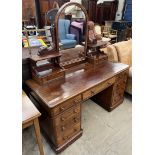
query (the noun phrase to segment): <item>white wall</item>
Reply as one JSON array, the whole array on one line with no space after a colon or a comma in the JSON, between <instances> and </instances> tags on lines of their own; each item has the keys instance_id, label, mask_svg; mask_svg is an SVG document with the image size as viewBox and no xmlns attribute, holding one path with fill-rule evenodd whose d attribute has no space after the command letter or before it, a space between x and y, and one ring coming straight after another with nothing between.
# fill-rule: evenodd
<instances>
[{"instance_id":1,"label":"white wall","mask_svg":"<svg viewBox=\"0 0 155 155\"><path fill-rule=\"evenodd\" d=\"M123 12L122 13L124 6L124 4L125 0L119 0L118 9L116 13L115 21L116 20L121 20Z\"/></svg>"},{"instance_id":2,"label":"white wall","mask_svg":"<svg viewBox=\"0 0 155 155\"><path fill-rule=\"evenodd\" d=\"M81 1L83 0L70 0L70 2L76 2L81 4Z\"/></svg>"},{"instance_id":3,"label":"white wall","mask_svg":"<svg viewBox=\"0 0 155 155\"><path fill-rule=\"evenodd\" d=\"M97 3L97 4L102 3L105 1L115 1L113 0L98 0Z\"/></svg>"}]
</instances>

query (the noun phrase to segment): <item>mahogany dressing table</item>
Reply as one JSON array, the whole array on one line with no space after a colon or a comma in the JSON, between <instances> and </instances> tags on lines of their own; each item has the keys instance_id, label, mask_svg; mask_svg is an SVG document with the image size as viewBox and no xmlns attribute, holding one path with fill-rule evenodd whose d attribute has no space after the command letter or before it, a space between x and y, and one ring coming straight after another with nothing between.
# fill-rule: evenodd
<instances>
[{"instance_id":1,"label":"mahogany dressing table","mask_svg":"<svg viewBox=\"0 0 155 155\"><path fill-rule=\"evenodd\" d=\"M42 115L40 119L41 127L44 134L52 147L58 153L65 149L69 145L82 135L81 122L81 103L90 98L91 98L98 104L108 111L111 111L123 102L125 86L127 78L128 70L128 66L124 64L105 61L102 65L98 66L97 68L91 65L88 67L86 64L76 71L76 68L71 71L67 72L65 79L54 80L54 81L42 86L35 81L31 79L26 81L27 88L29 89L29 97L38 108Z\"/></svg>"},{"instance_id":2,"label":"mahogany dressing table","mask_svg":"<svg viewBox=\"0 0 155 155\"><path fill-rule=\"evenodd\" d=\"M49 142L50 146L54 149L55 152L59 153L71 144L82 135L83 131L81 127L81 119L82 115L81 112L81 104L85 101L90 98L102 107L108 111L112 110L122 103L124 98L124 93L127 77L129 66L121 63L113 63L106 60L99 63L92 63L86 59L87 53L84 53L85 58L80 60L83 60L77 65L72 65L71 67L63 66L63 68L65 73L63 78L54 78L44 83L40 83L34 78L27 80L25 90L29 96L32 101L41 113L40 122L42 132ZM58 31L58 20L60 15L64 8L71 5L75 5L82 9L86 16L86 24L88 19L86 12L82 5L77 3L71 2L67 3L61 7L56 17L55 27L56 26L55 32L57 40L56 41L56 50L59 54ZM88 51L87 50L87 38L86 36L85 47L84 52ZM86 27L86 35L87 37L87 25ZM56 61L58 64L63 62ZM32 56L31 60L34 60ZM59 55L61 60L61 56Z\"/></svg>"}]
</instances>

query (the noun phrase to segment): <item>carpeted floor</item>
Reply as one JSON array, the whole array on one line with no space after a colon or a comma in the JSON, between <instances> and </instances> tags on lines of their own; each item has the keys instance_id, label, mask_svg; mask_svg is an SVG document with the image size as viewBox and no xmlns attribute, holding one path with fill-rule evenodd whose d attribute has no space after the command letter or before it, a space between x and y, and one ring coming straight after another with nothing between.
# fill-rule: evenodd
<instances>
[{"instance_id":1,"label":"carpeted floor","mask_svg":"<svg viewBox=\"0 0 155 155\"><path fill-rule=\"evenodd\" d=\"M132 153L132 101L131 96L130 96L126 94L124 102L118 107L110 113L106 111L102 108L93 102L94 101L89 100L83 103L82 104L82 121L83 135L76 141L65 150L59 155L131 155ZM23 146L22 154L25 155L39 155L38 146L36 142L35 135L33 127L29 127L29 128L23 130L22 141L22 148ZM43 143L44 147L45 155L55 155L55 154L48 144L46 140L43 136Z\"/></svg>"}]
</instances>

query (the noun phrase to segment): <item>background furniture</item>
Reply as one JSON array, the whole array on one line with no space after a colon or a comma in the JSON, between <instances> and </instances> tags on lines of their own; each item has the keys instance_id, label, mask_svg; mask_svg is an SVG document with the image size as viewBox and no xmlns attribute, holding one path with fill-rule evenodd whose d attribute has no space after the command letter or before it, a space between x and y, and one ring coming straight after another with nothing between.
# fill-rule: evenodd
<instances>
[{"instance_id":1,"label":"background furniture","mask_svg":"<svg viewBox=\"0 0 155 155\"><path fill-rule=\"evenodd\" d=\"M102 26L98 25L100 24L95 24L95 31L98 35L102 36L102 41L107 42L109 42L110 44L111 39L107 37L104 37L102 30Z\"/></svg>"},{"instance_id":2,"label":"background furniture","mask_svg":"<svg viewBox=\"0 0 155 155\"><path fill-rule=\"evenodd\" d=\"M123 20L132 22L132 0L125 0L125 2L123 12L123 19L122 17Z\"/></svg>"},{"instance_id":3,"label":"background furniture","mask_svg":"<svg viewBox=\"0 0 155 155\"><path fill-rule=\"evenodd\" d=\"M97 5L96 18L96 23L101 24L99 25L104 25L105 23L105 21L110 20L115 20L116 13L118 6L118 0L113 0L115 1L104 1L104 2ZM94 13L93 11L92 13Z\"/></svg>"},{"instance_id":4,"label":"background furniture","mask_svg":"<svg viewBox=\"0 0 155 155\"><path fill-rule=\"evenodd\" d=\"M113 21L112 25L112 29L117 30L117 37L118 35L117 40L118 42L122 41L127 40L126 37L126 29L128 28L132 29L132 22L128 21Z\"/></svg>"},{"instance_id":5,"label":"background furniture","mask_svg":"<svg viewBox=\"0 0 155 155\"><path fill-rule=\"evenodd\" d=\"M85 8L87 11L89 18L90 21L92 21L96 22L96 18L97 4L97 0L82 0L82 4Z\"/></svg>"},{"instance_id":6,"label":"background furniture","mask_svg":"<svg viewBox=\"0 0 155 155\"><path fill-rule=\"evenodd\" d=\"M37 0L36 2L36 6L38 6L37 8L38 20L39 28L43 28L45 26L46 20L46 15L47 11L48 11L54 7L55 7L55 3L56 1L59 6L60 7L67 2L71 1L69 0ZM47 25L50 25L50 23L47 23Z\"/></svg>"},{"instance_id":7,"label":"background furniture","mask_svg":"<svg viewBox=\"0 0 155 155\"><path fill-rule=\"evenodd\" d=\"M110 45L107 47L107 51L106 54L108 55L108 59L113 62L121 62L125 64L128 64L130 66L129 70L127 83L125 91L129 93L130 94L132 94L132 40L127 40L129 41L124 41L116 43L112 45Z\"/></svg>"},{"instance_id":8,"label":"background furniture","mask_svg":"<svg viewBox=\"0 0 155 155\"><path fill-rule=\"evenodd\" d=\"M22 91L22 128L25 129L25 128L31 126L29 125L34 125L34 127L35 131L38 144L40 153L40 155L44 155L43 146L41 138L40 129L39 125L38 118L41 114L40 113L37 109L33 104L26 94L24 93L26 92Z\"/></svg>"},{"instance_id":9,"label":"background furniture","mask_svg":"<svg viewBox=\"0 0 155 155\"><path fill-rule=\"evenodd\" d=\"M23 21L27 20L29 24L27 25L30 25L30 20L31 22L32 18L36 18L36 9L35 0L22 0L22 19Z\"/></svg>"},{"instance_id":10,"label":"background furniture","mask_svg":"<svg viewBox=\"0 0 155 155\"><path fill-rule=\"evenodd\" d=\"M70 29L70 33L77 35L76 36L77 44L83 44L81 43L85 41L85 35L86 27L86 23L85 19L78 19L74 20L74 18L71 22Z\"/></svg>"},{"instance_id":11,"label":"background furniture","mask_svg":"<svg viewBox=\"0 0 155 155\"><path fill-rule=\"evenodd\" d=\"M112 29L110 26L102 26L102 31L103 37L105 37L110 39L111 43L113 43L117 42L117 30Z\"/></svg>"},{"instance_id":12,"label":"background furniture","mask_svg":"<svg viewBox=\"0 0 155 155\"><path fill-rule=\"evenodd\" d=\"M61 49L63 49L72 48L76 46L77 42L75 37L77 37L73 34L70 34L69 32L70 24L70 20L63 19L59 19L58 27L59 35L58 33L60 42L62 44Z\"/></svg>"},{"instance_id":13,"label":"background furniture","mask_svg":"<svg viewBox=\"0 0 155 155\"><path fill-rule=\"evenodd\" d=\"M89 20L94 21L96 23L101 24L105 24L105 20L115 20L115 17L118 6L118 0L110 1L104 1L103 3L97 4L97 0L82 0L82 5L86 8L89 18Z\"/></svg>"}]
</instances>

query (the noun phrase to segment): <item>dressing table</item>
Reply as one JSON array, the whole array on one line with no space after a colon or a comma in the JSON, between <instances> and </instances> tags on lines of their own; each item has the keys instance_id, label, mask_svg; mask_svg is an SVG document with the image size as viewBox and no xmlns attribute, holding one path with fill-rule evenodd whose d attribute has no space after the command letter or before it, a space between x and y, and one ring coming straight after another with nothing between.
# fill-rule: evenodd
<instances>
[{"instance_id":1,"label":"dressing table","mask_svg":"<svg viewBox=\"0 0 155 155\"><path fill-rule=\"evenodd\" d=\"M91 98L97 104L98 104L109 112L115 108L123 102L124 97L124 93L128 72L129 66L124 64L118 63L113 63L105 60L101 63L97 64L89 62L86 58L87 54L87 37L85 38L84 57L78 62L70 60L74 63L68 67L68 65L62 67L65 69L65 74L64 78L57 78L53 79L48 82L43 84L39 83L33 78L26 81L25 90L32 101L41 113L40 122L42 132L47 139L50 145L56 153L60 153L82 135L83 131L81 127L81 116L82 118L81 109L81 103ZM88 19L85 8L81 5L77 3L71 2L62 6L57 14L55 24L55 33L58 37L58 20L62 10L71 5L75 5L81 9L85 14L86 19L86 23ZM59 45L57 36L56 39L56 52L60 53L58 45ZM60 64L66 64L62 62L63 58L62 60L60 56ZM86 36L87 36L87 29L86 31ZM76 59L79 60L79 58Z\"/></svg>"}]
</instances>

